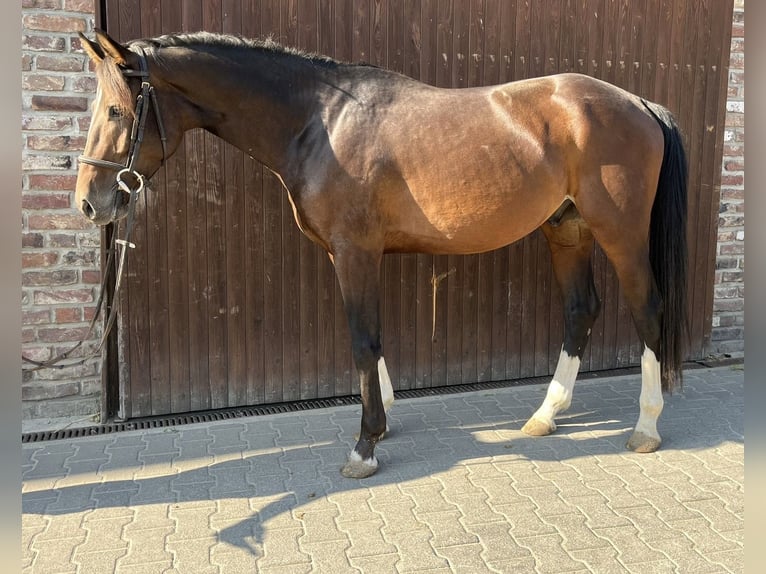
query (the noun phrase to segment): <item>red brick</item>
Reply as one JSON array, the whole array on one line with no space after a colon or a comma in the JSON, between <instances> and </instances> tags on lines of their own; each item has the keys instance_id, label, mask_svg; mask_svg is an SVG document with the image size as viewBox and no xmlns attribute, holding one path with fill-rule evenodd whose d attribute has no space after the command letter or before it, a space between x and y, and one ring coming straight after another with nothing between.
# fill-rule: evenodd
<instances>
[{"instance_id":1,"label":"red brick","mask_svg":"<svg viewBox=\"0 0 766 574\"><path fill-rule=\"evenodd\" d=\"M69 234L48 234L48 247L76 247L76 239L73 235Z\"/></svg>"},{"instance_id":2,"label":"red brick","mask_svg":"<svg viewBox=\"0 0 766 574\"><path fill-rule=\"evenodd\" d=\"M66 327L62 328L54 328L38 329L37 338L38 341L47 343L64 342L70 341L75 342L80 340L87 336L88 327Z\"/></svg>"},{"instance_id":3,"label":"red brick","mask_svg":"<svg viewBox=\"0 0 766 574\"><path fill-rule=\"evenodd\" d=\"M92 251L77 250L79 251L71 251L64 254L62 260L64 264L72 266L91 266L96 265L97 255Z\"/></svg>"},{"instance_id":4,"label":"red brick","mask_svg":"<svg viewBox=\"0 0 766 574\"><path fill-rule=\"evenodd\" d=\"M30 71L32 68L32 56L29 54L23 54L22 57L22 71Z\"/></svg>"},{"instance_id":5,"label":"red brick","mask_svg":"<svg viewBox=\"0 0 766 574\"><path fill-rule=\"evenodd\" d=\"M79 247L84 248L100 248L100 234L96 228L92 228L92 233L77 233Z\"/></svg>"},{"instance_id":6,"label":"red brick","mask_svg":"<svg viewBox=\"0 0 766 574\"><path fill-rule=\"evenodd\" d=\"M722 199L727 201L734 200L744 200L744 189L740 189L722 188L721 193Z\"/></svg>"},{"instance_id":7,"label":"red brick","mask_svg":"<svg viewBox=\"0 0 766 574\"><path fill-rule=\"evenodd\" d=\"M91 307L87 307L83 308L83 319L88 322L92 320L96 312L96 308L97 307L93 306Z\"/></svg>"},{"instance_id":8,"label":"red brick","mask_svg":"<svg viewBox=\"0 0 766 574\"><path fill-rule=\"evenodd\" d=\"M69 191L75 189L77 179L77 175L58 175L36 174L29 174L29 185L30 189L47 191L51 190L60 191Z\"/></svg>"},{"instance_id":9,"label":"red brick","mask_svg":"<svg viewBox=\"0 0 766 574\"><path fill-rule=\"evenodd\" d=\"M22 38L22 49L37 51L48 51L63 52L66 48L66 43L64 38L60 36L51 36L25 35Z\"/></svg>"},{"instance_id":10,"label":"red brick","mask_svg":"<svg viewBox=\"0 0 766 574\"><path fill-rule=\"evenodd\" d=\"M719 286L714 288L714 295L716 299L730 299L740 297L739 289L735 286Z\"/></svg>"},{"instance_id":11,"label":"red brick","mask_svg":"<svg viewBox=\"0 0 766 574\"><path fill-rule=\"evenodd\" d=\"M58 308L54 310L55 324L73 323L78 323L82 322L82 310L78 307L71 307L67 308Z\"/></svg>"},{"instance_id":12,"label":"red brick","mask_svg":"<svg viewBox=\"0 0 766 574\"><path fill-rule=\"evenodd\" d=\"M29 310L24 310L22 313L22 325L29 326L29 325L50 324L50 312L47 310L37 310L33 311Z\"/></svg>"},{"instance_id":13,"label":"red brick","mask_svg":"<svg viewBox=\"0 0 766 574\"><path fill-rule=\"evenodd\" d=\"M100 284L101 280L101 271L83 270L81 273L81 279L82 283L87 284Z\"/></svg>"},{"instance_id":14,"label":"red brick","mask_svg":"<svg viewBox=\"0 0 766 574\"><path fill-rule=\"evenodd\" d=\"M49 193L24 193L22 196L22 208L27 210L50 209L56 209L69 208L71 205L71 193Z\"/></svg>"},{"instance_id":15,"label":"red brick","mask_svg":"<svg viewBox=\"0 0 766 574\"><path fill-rule=\"evenodd\" d=\"M744 323L743 318L739 315L719 315L719 327L742 326Z\"/></svg>"},{"instance_id":16,"label":"red brick","mask_svg":"<svg viewBox=\"0 0 766 574\"><path fill-rule=\"evenodd\" d=\"M30 136L27 140L27 145L29 149L37 151L83 151L85 144L86 136L72 136L68 135L50 136Z\"/></svg>"},{"instance_id":17,"label":"red brick","mask_svg":"<svg viewBox=\"0 0 766 574\"><path fill-rule=\"evenodd\" d=\"M69 118L65 118L58 116L40 116L39 115L22 117L22 130L29 131L37 130L44 131L60 131L72 127L72 120Z\"/></svg>"},{"instance_id":18,"label":"red brick","mask_svg":"<svg viewBox=\"0 0 766 574\"><path fill-rule=\"evenodd\" d=\"M36 342L36 332L34 328L23 328L22 332L21 343L27 343Z\"/></svg>"},{"instance_id":19,"label":"red brick","mask_svg":"<svg viewBox=\"0 0 766 574\"><path fill-rule=\"evenodd\" d=\"M740 270L735 271L729 271L721 273L721 281L727 283L736 282L740 282L744 281L744 273Z\"/></svg>"},{"instance_id":20,"label":"red brick","mask_svg":"<svg viewBox=\"0 0 766 574\"><path fill-rule=\"evenodd\" d=\"M723 255L734 254L744 254L744 245L739 243L737 244L724 244L719 246L719 253Z\"/></svg>"},{"instance_id":21,"label":"red brick","mask_svg":"<svg viewBox=\"0 0 766 574\"><path fill-rule=\"evenodd\" d=\"M75 382L39 383L35 383L22 385L22 400L42 400L65 397L79 394L79 384Z\"/></svg>"},{"instance_id":22,"label":"red brick","mask_svg":"<svg viewBox=\"0 0 766 574\"><path fill-rule=\"evenodd\" d=\"M732 27L732 37L735 38L739 38L744 37L744 24L736 23L734 23Z\"/></svg>"},{"instance_id":23,"label":"red brick","mask_svg":"<svg viewBox=\"0 0 766 574\"><path fill-rule=\"evenodd\" d=\"M82 57L73 55L69 56L59 55L55 56L38 55L35 62L37 71L51 71L74 72L79 72L84 70L84 61Z\"/></svg>"},{"instance_id":24,"label":"red brick","mask_svg":"<svg viewBox=\"0 0 766 574\"><path fill-rule=\"evenodd\" d=\"M727 112L725 122L725 127L744 127L744 114L736 112Z\"/></svg>"},{"instance_id":25,"label":"red brick","mask_svg":"<svg viewBox=\"0 0 766 574\"><path fill-rule=\"evenodd\" d=\"M32 104L32 109L46 111L87 111L88 107L88 101L86 97L53 96L33 95L31 100Z\"/></svg>"},{"instance_id":26,"label":"red brick","mask_svg":"<svg viewBox=\"0 0 766 574\"><path fill-rule=\"evenodd\" d=\"M48 155L26 154L22 158L22 169L26 171L39 170L70 169L72 166L72 158L67 155Z\"/></svg>"},{"instance_id":27,"label":"red brick","mask_svg":"<svg viewBox=\"0 0 766 574\"><path fill-rule=\"evenodd\" d=\"M739 299L718 299L714 301L714 311L740 311L744 310L744 304L743 300Z\"/></svg>"},{"instance_id":28,"label":"red brick","mask_svg":"<svg viewBox=\"0 0 766 574\"><path fill-rule=\"evenodd\" d=\"M723 213L719 218L719 228L728 227L737 227L744 226L744 216L733 213ZM728 204L729 209L736 206Z\"/></svg>"},{"instance_id":29,"label":"red brick","mask_svg":"<svg viewBox=\"0 0 766 574\"><path fill-rule=\"evenodd\" d=\"M728 171L744 171L745 168L744 163L745 162L733 160L729 160L724 163L724 168Z\"/></svg>"},{"instance_id":30,"label":"red brick","mask_svg":"<svg viewBox=\"0 0 766 574\"><path fill-rule=\"evenodd\" d=\"M82 17L60 16L48 14L28 14L23 16L22 23L24 29L45 31L62 33L63 32L75 32L79 31L84 32L87 28L87 20Z\"/></svg>"},{"instance_id":31,"label":"red brick","mask_svg":"<svg viewBox=\"0 0 766 574\"><path fill-rule=\"evenodd\" d=\"M40 230L61 229L76 230L89 229L93 228L93 224L84 217L84 216L72 213L71 215L58 214L48 215L30 215L28 220L29 230Z\"/></svg>"},{"instance_id":32,"label":"red brick","mask_svg":"<svg viewBox=\"0 0 766 574\"><path fill-rule=\"evenodd\" d=\"M29 359L36 361L43 361L47 360L52 356L48 347L33 347L28 345L23 348L23 356Z\"/></svg>"},{"instance_id":33,"label":"red brick","mask_svg":"<svg viewBox=\"0 0 766 574\"><path fill-rule=\"evenodd\" d=\"M87 132L89 129L91 122L91 118L89 117L79 117L78 119L77 117L77 122L79 130L83 132Z\"/></svg>"},{"instance_id":34,"label":"red brick","mask_svg":"<svg viewBox=\"0 0 766 574\"><path fill-rule=\"evenodd\" d=\"M58 253L54 252L22 252L22 268L25 269L47 267L54 265L58 262Z\"/></svg>"},{"instance_id":35,"label":"red brick","mask_svg":"<svg viewBox=\"0 0 766 574\"><path fill-rule=\"evenodd\" d=\"M92 362L81 365L72 366L57 370L49 369L45 369L37 372L37 378L39 382L46 381L50 381L55 384L68 384L69 380L64 383L65 380L77 379L76 383L79 387L80 381L83 377L97 375L97 368L96 363ZM72 346L73 341L62 349L62 352L68 351ZM82 355L79 349L71 359L76 359Z\"/></svg>"},{"instance_id":36,"label":"red brick","mask_svg":"<svg viewBox=\"0 0 766 574\"><path fill-rule=\"evenodd\" d=\"M54 290L39 290L34 292L33 299L35 304L42 305L68 303L90 303L94 302L94 298L92 289L88 288L86 289L72 289L66 290L62 289Z\"/></svg>"},{"instance_id":37,"label":"red brick","mask_svg":"<svg viewBox=\"0 0 766 574\"><path fill-rule=\"evenodd\" d=\"M739 174L735 175L727 174L722 174L721 179L721 186L740 186L744 184L744 176Z\"/></svg>"},{"instance_id":38,"label":"red brick","mask_svg":"<svg viewBox=\"0 0 766 574\"><path fill-rule=\"evenodd\" d=\"M64 0L64 9L71 12L82 12L86 13L91 14L95 12L95 4L94 0Z\"/></svg>"},{"instance_id":39,"label":"red brick","mask_svg":"<svg viewBox=\"0 0 766 574\"><path fill-rule=\"evenodd\" d=\"M42 248L44 245L44 239L42 234L38 233L22 233L22 247Z\"/></svg>"},{"instance_id":40,"label":"red brick","mask_svg":"<svg viewBox=\"0 0 766 574\"><path fill-rule=\"evenodd\" d=\"M97 88L97 81L95 77L87 76L83 76L81 77L75 78L72 84L72 91L77 92L95 93Z\"/></svg>"},{"instance_id":41,"label":"red brick","mask_svg":"<svg viewBox=\"0 0 766 574\"><path fill-rule=\"evenodd\" d=\"M22 90L39 91L63 91L66 82L62 76L35 74L24 74L22 78Z\"/></svg>"},{"instance_id":42,"label":"red brick","mask_svg":"<svg viewBox=\"0 0 766 574\"><path fill-rule=\"evenodd\" d=\"M22 8L39 9L61 9L61 0L22 0Z\"/></svg>"},{"instance_id":43,"label":"red brick","mask_svg":"<svg viewBox=\"0 0 766 574\"><path fill-rule=\"evenodd\" d=\"M43 286L66 285L71 285L77 282L77 272L73 270L58 270L54 271L24 271L22 274L22 286Z\"/></svg>"}]
</instances>

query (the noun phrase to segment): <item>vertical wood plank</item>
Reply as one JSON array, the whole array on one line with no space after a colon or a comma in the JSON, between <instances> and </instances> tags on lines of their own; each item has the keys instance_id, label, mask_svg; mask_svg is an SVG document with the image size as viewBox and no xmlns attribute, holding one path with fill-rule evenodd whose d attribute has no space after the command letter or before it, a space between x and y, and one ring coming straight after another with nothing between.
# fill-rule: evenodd
<instances>
[{"instance_id":1,"label":"vertical wood plank","mask_svg":"<svg viewBox=\"0 0 766 574\"><path fill-rule=\"evenodd\" d=\"M191 361L189 350L189 314L187 252L187 215L185 193L186 166L183 151L185 146L182 142L180 150L166 159L165 193L167 204L167 283L169 304L168 347L169 370L167 383L170 394L170 412L182 412L189 411L191 407L189 366ZM173 0L162 3L162 33L180 30L182 26L182 8L180 0Z\"/></svg>"},{"instance_id":2,"label":"vertical wood plank","mask_svg":"<svg viewBox=\"0 0 766 574\"><path fill-rule=\"evenodd\" d=\"M150 192L146 194L147 217L146 222L147 275L148 283L151 287L152 296L148 298L149 340L151 400L151 413L155 415L169 413L171 409L170 384L169 321L167 227L167 186L166 167L162 167L152 179ZM159 0L141 0L141 36L154 36L162 33L161 6Z\"/></svg>"},{"instance_id":3,"label":"vertical wood plank","mask_svg":"<svg viewBox=\"0 0 766 574\"><path fill-rule=\"evenodd\" d=\"M295 221L287 190L280 183L278 191L281 201L282 219L281 223L282 241L281 283L283 312L282 327L282 345L283 361L282 384L282 400L287 401L298 400L301 395L301 375L300 371L301 357L300 340L301 332L300 301L300 286L304 278L301 276L300 255L300 244L303 238ZM299 46L297 4L295 0L289 0L280 2L280 38L284 45L294 47Z\"/></svg>"},{"instance_id":4,"label":"vertical wood plank","mask_svg":"<svg viewBox=\"0 0 766 574\"><path fill-rule=\"evenodd\" d=\"M137 245L127 256L125 282L129 298L130 314L127 321L130 332L130 399L132 416L147 416L152 414L151 399L151 361L149 307L148 291L142 288L141 283L146 280L148 268L147 223L146 193L136 200L135 223L130 240ZM120 4L119 23L119 40L124 41L141 37L140 0L133 0Z\"/></svg>"},{"instance_id":5,"label":"vertical wood plank","mask_svg":"<svg viewBox=\"0 0 766 574\"><path fill-rule=\"evenodd\" d=\"M277 402L283 400L283 379L284 341L282 272L283 256L283 195L281 183L272 172L264 167L263 174L264 238L264 328L266 340L265 345L265 402ZM261 32L263 36L272 35L277 41L283 41L280 23L280 3L276 0L262 1L261 22Z\"/></svg>"},{"instance_id":6,"label":"vertical wood plank","mask_svg":"<svg viewBox=\"0 0 766 574\"><path fill-rule=\"evenodd\" d=\"M223 158L223 141L209 133L205 133L204 143L205 149L205 190L207 214L208 284L206 294L208 301L208 323L209 385L212 408L221 408L227 406L228 392L227 388L228 372L227 308L226 251L225 188ZM203 6L202 24L206 30L220 33L222 29L222 8L220 3L206 2Z\"/></svg>"},{"instance_id":7,"label":"vertical wood plank","mask_svg":"<svg viewBox=\"0 0 766 574\"><path fill-rule=\"evenodd\" d=\"M319 368L318 353L320 324L319 320L320 291L318 281L318 258L323 257L326 266L326 255L308 240L301 236L299 243L300 279L299 292L300 335L299 340L300 362L299 366L300 376L300 399L308 399L320 396L318 385ZM297 37L298 47L313 54L318 48L318 16L315 2L311 0L300 0L296 7L298 32Z\"/></svg>"},{"instance_id":8,"label":"vertical wood plank","mask_svg":"<svg viewBox=\"0 0 766 574\"><path fill-rule=\"evenodd\" d=\"M435 259L433 255L418 254L416 257L417 271L415 279L416 289L415 299L416 327L415 386L419 388L434 386L433 374L434 344L432 337L432 326L436 319L433 315L433 301L432 274L435 269ZM432 0L424 0L410 3L409 13L412 20L418 19L418 29L412 28L411 38L413 57L418 56L419 80L432 86L436 81L436 2Z\"/></svg>"},{"instance_id":9,"label":"vertical wood plank","mask_svg":"<svg viewBox=\"0 0 766 574\"><path fill-rule=\"evenodd\" d=\"M225 251L225 266L226 306L225 310L227 383L226 388L227 395L225 401L227 406L246 404L247 398L247 376L246 275L242 272L246 269L245 218L245 205L244 158L242 152L229 144L222 143L222 154L224 185L224 204L222 208L225 225L224 229ZM229 34L242 35L242 5L240 0L222 0L222 32Z\"/></svg>"}]
</instances>

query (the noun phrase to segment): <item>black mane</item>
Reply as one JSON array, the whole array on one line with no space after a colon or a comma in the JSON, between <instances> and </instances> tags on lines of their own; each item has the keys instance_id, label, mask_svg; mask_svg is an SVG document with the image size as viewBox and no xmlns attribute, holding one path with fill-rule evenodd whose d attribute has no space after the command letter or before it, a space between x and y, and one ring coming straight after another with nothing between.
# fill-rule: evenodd
<instances>
[{"instance_id":1,"label":"black mane","mask_svg":"<svg viewBox=\"0 0 766 574\"><path fill-rule=\"evenodd\" d=\"M347 64L324 55L305 52L298 49L281 45L270 36L263 39L255 39L247 38L237 35L202 32L170 34L152 38L147 38L131 42L152 48L181 47L197 48L202 47L229 47L258 50L300 58L322 66L332 68Z\"/></svg>"}]
</instances>

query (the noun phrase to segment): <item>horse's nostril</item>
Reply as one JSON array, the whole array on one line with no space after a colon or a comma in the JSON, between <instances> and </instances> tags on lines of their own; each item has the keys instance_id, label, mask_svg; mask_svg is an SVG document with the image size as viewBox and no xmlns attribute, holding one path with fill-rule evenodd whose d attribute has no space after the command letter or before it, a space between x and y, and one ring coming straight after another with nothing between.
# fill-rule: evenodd
<instances>
[{"instance_id":1,"label":"horse's nostril","mask_svg":"<svg viewBox=\"0 0 766 574\"><path fill-rule=\"evenodd\" d=\"M82 203L81 209L85 216L92 220L95 216L95 211L92 206L87 200L83 200Z\"/></svg>"}]
</instances>

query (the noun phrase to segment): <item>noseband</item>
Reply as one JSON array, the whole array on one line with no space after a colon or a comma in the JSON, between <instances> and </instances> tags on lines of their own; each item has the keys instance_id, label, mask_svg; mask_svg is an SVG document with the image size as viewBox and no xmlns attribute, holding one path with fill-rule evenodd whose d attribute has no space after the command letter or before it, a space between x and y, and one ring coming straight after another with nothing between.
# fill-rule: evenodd
<instances>
[{"instance_id":1,"label":"noseband","mask_svg":"<svg viewBox=\"0 0 766 574\"><path fill-rule=\"evenodd\" d=\"M123 191L130 191L122 180L122 174L129 173L133 175L143 188L144 176L134 170L143 139L149 105L153 107L156 123L158 127L163 152L162 159L163 164L167 156L165 131L154 88L148 80L149 76L145 53L142 47L136 45L132 50L139 56L139 70L126 69L121 72L127 77L139 77L143 79L140 91L136 99L135 113L131 131L129 152L125 164L89 157L83 155L79 156L78 161L92 166L118 170L117 183Z\"/></svg>"}]
</instances>

